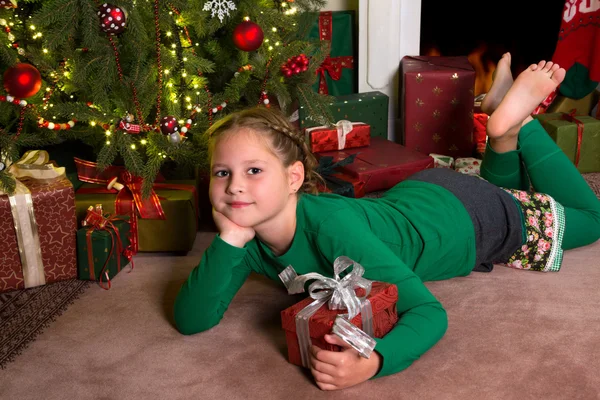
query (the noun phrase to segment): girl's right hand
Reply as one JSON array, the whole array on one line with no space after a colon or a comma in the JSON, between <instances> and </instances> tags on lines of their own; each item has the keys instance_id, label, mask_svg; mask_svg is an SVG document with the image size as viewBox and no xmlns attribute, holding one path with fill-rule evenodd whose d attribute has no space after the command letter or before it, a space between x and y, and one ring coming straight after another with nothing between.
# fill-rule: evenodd
<instances>
[{"instance_id":1,"label":"girl's right hand","mask_svg":"<svg viewBox=\"0 0 600 400\"><path fill-rule=\"evenodd\" d=\"M242 227L234 223L223 214L217 211L213 207L213 218L219 232L220 239L233 246L242 248L247 243L253 239L255 235L255 229L248 227Z\"/></svg>"}]
</instances>

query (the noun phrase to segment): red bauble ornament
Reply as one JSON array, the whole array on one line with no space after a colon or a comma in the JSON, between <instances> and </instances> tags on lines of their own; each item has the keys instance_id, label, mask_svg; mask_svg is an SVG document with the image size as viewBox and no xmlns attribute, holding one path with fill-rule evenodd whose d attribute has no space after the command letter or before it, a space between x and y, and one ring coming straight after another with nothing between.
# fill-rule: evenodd
<instances>
[{"instance_id":1,"label":"red bauble ornament","mask_svg":"<svg viewBox=\"0 0 600 400\"><path fill-rule=\"evenodd\" d=\"M249 52L258 49L263 42L264 34L260 26L254 22L248 21L244 21L235 28L233 32L233 41L236 47L241 50Z\"/></svg>"},{"instance_id":2,"label":"red bauble ornament","mask_svg":"<svg viewBox=\"0 0 600 400\"><path fill-rule=\"evenodd\" d=\"M127 17L124 9L118 6L112 5L114 4L105 3L100 6L99 10L97 13L100 18L101 29L106 33L112 35L116 35L121 33L125 30Z\"/></svg>"},{"instance_id":3,"label":"red bauble ornament","mask_svg":"<svg viewBox=\"0 0 600 400\"><path fill-rule=\"evenodd\" d=\"M16 0L0 0L0 8L10 9L13 8L17 8L17 4Z\"/></svg>"},{"instance_id":4,"label":"red bauble ornament","mask_svg":"<svg viewBox=\"0 0 600 400\"><path fill-rule=\"evenodd\" d=\"M40 90L42 82L40 73L35 67L30 64L23 63L19 63L7 69L4 74L4 88L10 95L20 99L28 98L34 95Z\"/></svg>"},{"instance_id":5,"label":"red bauble ornament","mask_svg":"<svg viewBox=\"0 0 600 400\"><path fill-rule=\"evenodd\" d=\"M179 126L178 122L175 117L171 116L167 116L162 118L160 124L160 128L161 132L165 135L169 135L179 131Z\"/></svg>"}]
</instances>

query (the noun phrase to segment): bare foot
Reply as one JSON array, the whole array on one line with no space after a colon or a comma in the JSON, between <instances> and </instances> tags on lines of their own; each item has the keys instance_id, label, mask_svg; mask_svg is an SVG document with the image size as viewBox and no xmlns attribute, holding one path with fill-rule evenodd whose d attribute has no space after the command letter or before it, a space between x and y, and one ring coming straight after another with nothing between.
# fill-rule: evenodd
<instances>
[{"instance_id":1,"label":"bare foot","mask_svg":"<svg viewBox=\"0 0 600 400\"><path fill-rule=\"evenodd\" d=\"M509 52L503 54L497 65L495 72L495 76L491 87L489 91L485 96L481 104L481 110L490 116L498 106L512 85L513 81L512 73L510 68L511 64L511 56Z\"/></svg>"},{"instance_id":2,"label":"bare foot","mask_svg":"<svg viewBox=\"0 0 600 400\"><path fill-rule=\"evenodd\" d=\"M557 64L550 62L541 61L537 64L533 64L519 75L507 93L489 119L487 125L487 133L490 138L498 139L502 138L506 135L517 135L520 127L522 123L539 104L543 100L563 81L566 71Z\"/></svg>"}]
</instances>

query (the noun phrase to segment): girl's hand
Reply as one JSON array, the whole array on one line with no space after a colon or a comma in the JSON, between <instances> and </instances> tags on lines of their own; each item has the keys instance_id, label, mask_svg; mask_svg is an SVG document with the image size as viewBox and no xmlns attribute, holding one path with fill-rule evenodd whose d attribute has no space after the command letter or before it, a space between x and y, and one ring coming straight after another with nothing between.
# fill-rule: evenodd
<instances>
[{"instance_id":1,"label":"girl's hand","mask_svg":"<svg viewBox=\"0 0 600 400\"><path fill-rule=\"evenodd\" d=\"M329 334L324 337L328 343L340 346L343 350L339 352L328 351L312 345L310 351L310 355L311 371L319 388L323 390L336 390L350 387L363 382L376 375L381 366L382 360L381 356L378 352L373 351L369 359L361 357L359 353L335 334Z\"/></svg>"},{"instance_id":2,"label":"girl's hand","mask_svg":"<svg viewBox=\"0 0 600 400\"><path fill-rule=\"evenodd\" d=\"M247 243L253 239L255 235L255 229L248 227L242 227L234 223L223 214L217 211L213 207L213 218L219 232L219 234L222 240L233 246L242 248Z\"/></svg>"}]
</instances>

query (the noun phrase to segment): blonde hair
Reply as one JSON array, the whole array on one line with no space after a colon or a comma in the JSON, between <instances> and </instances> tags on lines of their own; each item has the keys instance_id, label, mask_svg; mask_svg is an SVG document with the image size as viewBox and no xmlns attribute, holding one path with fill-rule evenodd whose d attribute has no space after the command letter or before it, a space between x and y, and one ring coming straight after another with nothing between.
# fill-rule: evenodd
<instances>
[{"instance_id":1,"label":"blonde hair","mask_svg":"<svg viewBox=\"0 0 600 400\"><path fill-rule=\"evenodd\" d=\"M318 183L324 183L323 179L316 171L318 163L305 141L280 110L262 107L255 107L230 114L219 120L206 131L209 143L209 153L211 157L215 145L219 138L225 134L241 128L249 128L266 138L272 152L280 159L283 165L287 167L298 161L303 162L305 175L303 184L298 193L318 193Z\"/></svg>"}]
</instances>

